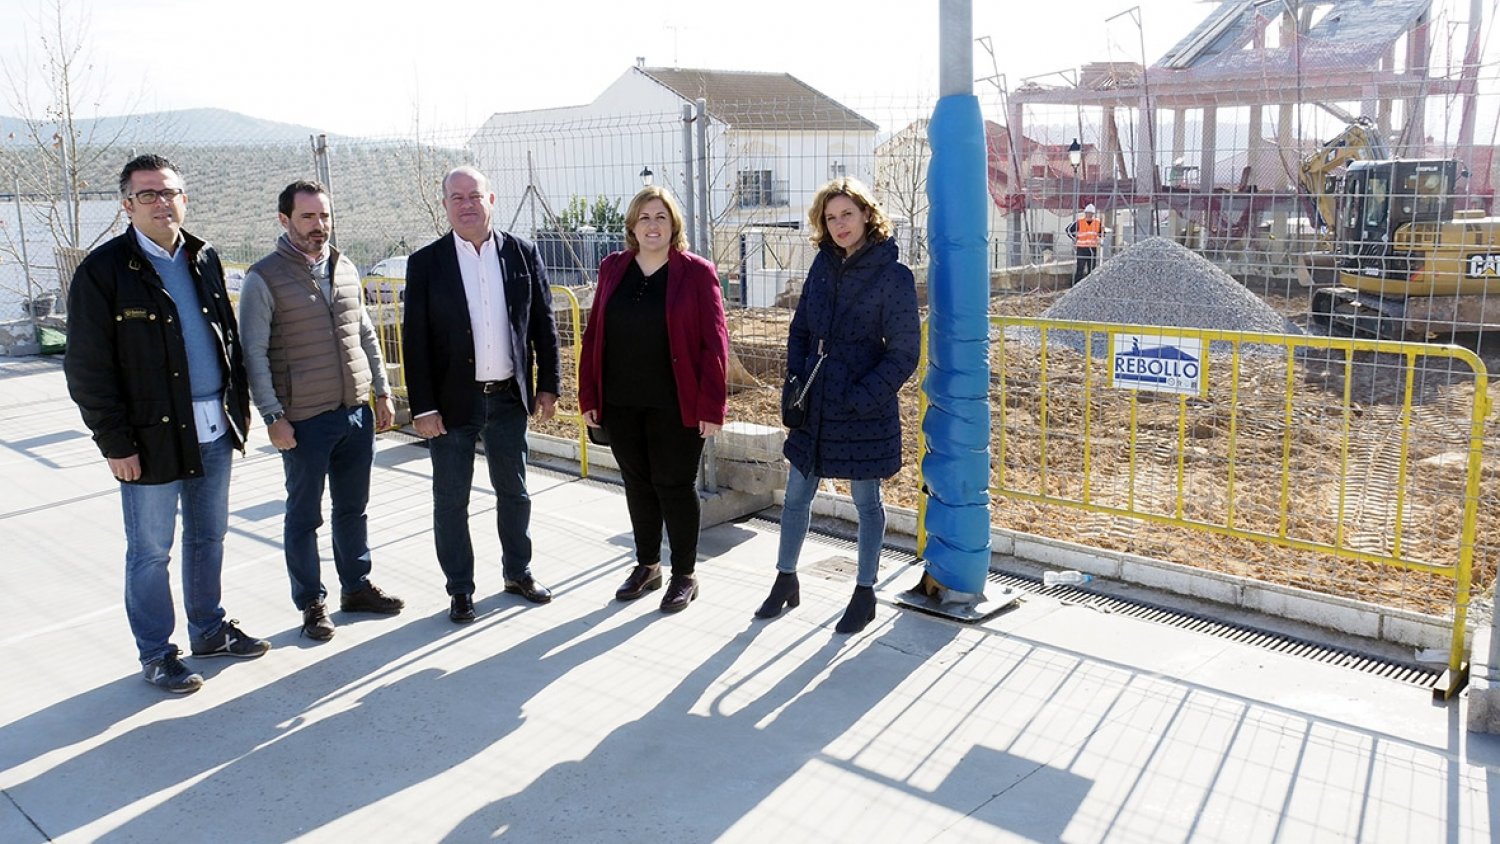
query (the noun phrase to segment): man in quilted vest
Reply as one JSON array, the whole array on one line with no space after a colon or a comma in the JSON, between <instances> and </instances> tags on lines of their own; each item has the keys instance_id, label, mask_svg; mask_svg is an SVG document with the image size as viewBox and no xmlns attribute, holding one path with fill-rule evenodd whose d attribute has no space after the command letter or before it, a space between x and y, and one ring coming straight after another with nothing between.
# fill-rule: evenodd
<instances>
[{"instance_id":1,"label":"man in quilted vest","mask_svg":"<svg viewBox=\"0 0 1500 844\"><path fill-rule=\"evenodd\" d=\"M317 532L322 523L322 498L326 481L331 497L332 545L341 587L340 606L345 613L399 614L405 603L369 582L371 563L366 514L376 430L391 426L395 416L377 333L364 307L359 273L352 263L329 244L332 210L326 189L316 182L296 181L280 192L277 216L286 233L278 239L275 250L250 268L242 284L240 319L251 395L284 462L286 493L283 544L294 604L303 614L302 634L322 642L334 636L320 572Z\"/></svg>"}]
</instances>

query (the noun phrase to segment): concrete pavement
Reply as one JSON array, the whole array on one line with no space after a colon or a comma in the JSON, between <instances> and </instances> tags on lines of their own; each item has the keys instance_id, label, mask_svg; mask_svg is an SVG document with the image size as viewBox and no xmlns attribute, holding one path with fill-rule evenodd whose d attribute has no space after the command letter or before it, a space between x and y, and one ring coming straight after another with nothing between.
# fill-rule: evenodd
<instances>
[{"instance_id":1,"label":"concrete pavement","mask_svg":"<svg viewBox=\"0 0 1500 844\"><path fill-rule=\"evenodd\" d=\"M656 612L660 591L629 605L611 600L631 561L628 520L619 488L539 469L533 471L535 571L557 597L539 608L500 592L492 495L475 492L472 529L481 561L477 623L452 626L431 544L429 462L419 445L381 439L371 511L375 582L408 602L396 618L333 616L339 633L326 645L299 638L280 551L281 466L259 428L249 456L236 462L224 580L227 611L275 647L259 661L189 660L208 680L199 693L172 697L141 681L121 602L123 545L117 490L67 398L58 361L25 357L0 364L0 841L486 841L644 841L1491 842L1500 826L1500 741L1464 731L1462 698L1441 706L1413 685L1035 594L985 625L967 627L896 609L883 599L876 623L852 638L831 632L849 592L847 546L812 537L804 556L803 605L771 623L750 617L771 582L777 533L761 521L717 526L703 533L700 600L676 617ZM884 597L914 582L917 570L892 553L882 567Z\"/></svg>"}]
</instances>

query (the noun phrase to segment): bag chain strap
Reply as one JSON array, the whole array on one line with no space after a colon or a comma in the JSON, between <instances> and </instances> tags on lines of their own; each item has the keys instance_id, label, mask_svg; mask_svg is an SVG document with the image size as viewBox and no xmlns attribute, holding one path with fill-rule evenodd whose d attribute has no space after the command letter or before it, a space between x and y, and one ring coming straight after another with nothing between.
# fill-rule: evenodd
<instances>
[{"instance_id":1,"label":"bag chain strap","mask_svg":"<svg viewBox=\"0 0 1500 844\"><path fill-rule=\"evenodd\" d=\"M807 395L823 363L826 359L827 355L823 350L823 342L820 338L819 345L819 357L815 364L814 368L808 377L794 404L797 406L803 406Z\"/></svg>"}]
</instances>

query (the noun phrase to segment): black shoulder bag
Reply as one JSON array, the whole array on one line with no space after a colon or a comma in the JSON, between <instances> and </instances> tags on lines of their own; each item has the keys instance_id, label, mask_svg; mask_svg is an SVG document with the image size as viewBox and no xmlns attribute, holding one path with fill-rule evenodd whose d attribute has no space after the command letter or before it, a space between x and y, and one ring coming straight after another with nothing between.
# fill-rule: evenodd
<instances>
[{"instance_id":1,"label":"black shoulder bag","mask_svg":"<svg viewBox=\"0 0 1500 844\"><path fill-rule=\"evenodd\" d=\"M827 354L823 349L823 341L819 340L819 357L804 383L796 374L789 374L784 384L781 405L781 413L784 426L790 429L800 428L806 422L808 395Z\"/></svg>"}]
</instances>

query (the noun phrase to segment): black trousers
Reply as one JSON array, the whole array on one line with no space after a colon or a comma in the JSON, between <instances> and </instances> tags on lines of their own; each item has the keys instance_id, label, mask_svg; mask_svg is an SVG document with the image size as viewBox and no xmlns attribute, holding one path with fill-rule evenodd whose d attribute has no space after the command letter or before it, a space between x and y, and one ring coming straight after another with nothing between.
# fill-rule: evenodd
<instances>
[{"instance_id":1,"label":"black trousers","mask_svg":"<svg viewBox=\"0 0 1500 844\"><path fill-rule=\"evenodd\" d=\"M701 508L695 481L704 443L696 428L683 427L678 408L645 408L605 404L602 422L609 434L610 446L621 471L639 564L650 565L660 563L663 524L670 544L672 574L691 575L695 569Z\"/></svg>"},{"instance_id":2,"label":"black trousers","mask_svg":"<svg viewBox=\"0 0 1500 844\"><path fill-rule=\"evenodd\" d=\"M1098 247L1075 247L1075 269L1072 280L1074 285L1094 270L1097 265L1098 257Z\"/></svg>"}]
</instances>

